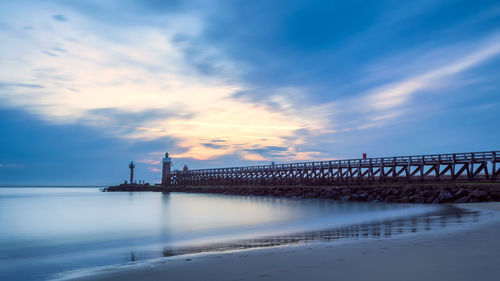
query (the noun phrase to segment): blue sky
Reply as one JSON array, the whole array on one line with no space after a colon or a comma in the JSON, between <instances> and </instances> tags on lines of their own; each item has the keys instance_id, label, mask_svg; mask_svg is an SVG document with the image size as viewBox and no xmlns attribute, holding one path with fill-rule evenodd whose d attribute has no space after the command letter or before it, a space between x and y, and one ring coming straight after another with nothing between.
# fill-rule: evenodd
<instances>
[{"instance_id":1,"label":"blue sky","mask_svg":"<svg viewBox=\"0 0 500 281\"><path fill-rule=\"evenodd\" d=\"M160 161L164 151L170 151L176 169L187 163L190 168L199 168L349 158L356 158L365 152L372 157L395 155L498 150L500 106L500 4L496 1L153 1L0 1L0 179L0 184L108 184L126 180L128 160L137 161L137 178L155 182L160 180Z\"/></svg>"}]
</instances>

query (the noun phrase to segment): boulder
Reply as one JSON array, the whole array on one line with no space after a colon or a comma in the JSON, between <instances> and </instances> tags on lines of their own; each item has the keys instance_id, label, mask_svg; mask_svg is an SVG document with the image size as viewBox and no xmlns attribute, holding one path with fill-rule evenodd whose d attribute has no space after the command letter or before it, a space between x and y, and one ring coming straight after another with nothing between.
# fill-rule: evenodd
<instances>
[{"instance_id":1,"label":"boulder","mask_svg":"<svg viewBox=\"0 0 500 281\"><path fill-rule=\"evenodd\" d=\"M343 188L341 192L342 192L343 195L348 195L352 194L352 190L349 188Z\"/></svg>"},{"instance_id":2,"label":"boulder","mask_svg":"<svg viewBox=\"0 0 500 281\"><path fill-rule=\"evenodd\" d=\"M422 192L422 196L426 198L428 198L432 196L434 196L434 191L432 190L426 190Z\"/></svg>"},{"instance_id":3,"label":"boulder","mask_svg":"<svg viewBox=\"0 0 500 281\"><path fill-rule=\"evenodd\" d=\"M366 193L362 193L359 195L359 199L363 201L367 200L368 196L368 194Z\"/></svg>"},{"instance_id":4,"label":"boulder","mask_svg":"<svg viewBox=\"0 0 500 281\"><path fill-rule=\"evenodd\" d=\"M351 197L350 195L345 195L347 196L343 196L341 200L344 201L348 201L352 198Z\"/></svg>"},{"instance_id":5,"label":"boulder","mask_svg":"<svg viewBox=\"0 0 500 281\"><path fill-rule=\"evenodd\" d=\"M454 195L456 198L460 198L464 196L468 193L464 188L460 188Z\"/></svg>"},{"instance_id":6,"label":"boulder","mask_svg":"<svg viewBox=\"0 0 500 281\"><path fill-rule=\"evenodd\" d=\"M419 193L416 197L415 195L415 203L425 203L425 199L422 194L423 193Z\"/></svg>"},{"instance_id":7,"label":"boulder","mask_svg":"<svg viewBox=\"0 0 500 281\"><path fill-rule=\"evenodd\" d=\"M410 201L409 197L404 196L406 197L401 197L398 201L398 202L403 203L410 203Z\"/></svg>"},{"instance_id":8,"label":"boulder","mask_svg":"<svg viewBox=\"0 0 500 281\"><path fill-rule=\"evenodd\" d=\"M481 201L477 198L475 197L471 197L473 198L470 198L469 202L474 203L480 202Z\"/></svg>"},{"instance_id":9,"label":"boulder","mask_svg":"<svg viewBox=\"0 0 500 281\"><path fill-rule=\"evenodd\" d=\"M494 197L498 197L496 198L500 197L500 189L496 188L489 190L489 194Z\"/></svg>"},{"instance_id":10,"label":"boulder","mask_svg":"<svg viewBox=\"0 0 500 281\"><path fill-rule=\"evenodd\" d=\"M453 200L454 196L448 191L441 191L438 197L439 202L443 203L444 202L451 202Z\"/></svg>"},{"instance_id":11,"label":"boulder","mask_svg":"<svg viewBox=\"0 0 500 281\"><path fill-rule=\"evenodd\" d=\"M398 199L398 197L394 195L389 195L391 196L386 197L384 201L387 202L396 202Z\"/></svg>"},{"instance_id":12,"label":"boulder","mask_svg":"<svg viewBox=\"0 0 500 281\"><path fill-rule=\"evenodd\" d=\"M407 193L411 193L412 192L417 188L413 185L407 185L403 187L403 191Z\"/></svg>"},{"instance_id":13,"label":"boulder","mask_svg":"<svg viewBox=\"0 0 500 281\"><path fill-rule=\"evenodd\" d=\"M437 199L438 201L438 197L436 196L430 196L426 198L425 199L425 203L432 203Z\"/></svg>"},{"instance_id":14,"label":"boulder","mask_svg":"<svg viewBox=\"0 0 500 281\"><path fill-rule=\"evenodd\" d=\"M313 192L309 192L305 194L304 197L307 198L314 198L315 197L315 193Z\"/></svg>"},{"instance_id":15,"label":"boulder","mask_svg":"<svg viewBox=\"0 0 500 281\"><path fill-rule=\"evenodd\" d=\"M477 190L473 190L471 193L472 196L480 200L482 200L486 199L486 196L488 196L488 192L487 192L483 190L479 190L475 189Z\"/></svg>"},{"instance_id":16,"label":"boulder","mask_svg":"<svg viewBox=\"0 0 500 281\"><path fill-rule=\"evenodd\" d=\"M456 200L455 199L455 203L465 203L469 202L470 198L469 196L465 196L460 198Z\"/></svg>"}]
</instances>

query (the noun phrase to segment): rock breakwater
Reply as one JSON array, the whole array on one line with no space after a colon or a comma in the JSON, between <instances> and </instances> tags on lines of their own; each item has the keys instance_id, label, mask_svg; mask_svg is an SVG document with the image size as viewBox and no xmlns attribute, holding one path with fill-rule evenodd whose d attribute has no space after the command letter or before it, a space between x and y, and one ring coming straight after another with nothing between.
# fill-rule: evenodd
<instances>
[{"instance_id":1,"label":"rock breakwater","mask_svg":"<svg viewBox=\"0 0 500 281\"><path fill-rule=\"evenodd\" d=\"M338 187L334 186L173 186L129 185L124 184L105 188L104 191L144 191L167 192L204 193L235 195L245 195L266 196L300 198L316 198L352 201L388 202L401 203L470 203L493 201L500 201L500 183L478 183L474 184L470 183L465 184L457 183L445 184L438 183L436 184L412 184L341 186Z\"/></svg>"}]
</instances>

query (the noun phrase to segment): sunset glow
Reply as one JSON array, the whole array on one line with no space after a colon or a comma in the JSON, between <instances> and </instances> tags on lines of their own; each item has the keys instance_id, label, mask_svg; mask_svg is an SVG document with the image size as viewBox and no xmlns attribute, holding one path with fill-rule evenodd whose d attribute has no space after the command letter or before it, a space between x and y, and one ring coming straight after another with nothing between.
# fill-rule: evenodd
<instances>
[{"instance_id":1,"label":"sunset glow","mask_svg":"<svg viewBox=\"0 0 500 281\"><path fill-rule=\"evenodd\" d=\"M461 122L474 115L474 124L483 124L475 129L490 135L492 142L498 137L496 130L490 130L499 108L496 75L500 50L500 30L486 22L498 20L497 5L480 6L466 17L459 10L453 21L445 22L440 29L425 28L408 37L403 37L395 26L407 26L422 13L439 19L438 4L422 4L415 10L403 6L379 11L381 16L371 19L370 28L365 27L363 19L343 18L346 23L343 33L335 31L339 23L322 22L301 12L317 8L313 5L305 7L291 5L285 14L274 14L256 4L248 9L259 11L261 23L245 10L222 3L210 5L206 3L159 4L156 10L142 2L86 1L78 4L62 1L12 1L1 3L0 39L0 100L2 108L18 112L24 125L35 122L50 131L75 130L75 139L89 140L82 144L75 144L65 138L68 150L75 151L95 139L106 153L106 159L136 159L146 174L158 168L161 155L169 150L177 169L186 163L194 168L356 157L365 152L374 155L448 152L452 150L488 150L492 143L470 148L469 135L460 134L473 123ZM450 148L422 141L405 142L424 134L456 135ZM26 167L27 162L13 155L0 160L5 167ZM78 159L83 157L69 152L49 152ZM294 27L299 21L306 32ZM30 128L16 130L29 134ZM50 151L41 144L39 151ZM17 143L15 136L8 142ZM469 114L475 110L483 114Z\"/></svg>"}]
</instances>

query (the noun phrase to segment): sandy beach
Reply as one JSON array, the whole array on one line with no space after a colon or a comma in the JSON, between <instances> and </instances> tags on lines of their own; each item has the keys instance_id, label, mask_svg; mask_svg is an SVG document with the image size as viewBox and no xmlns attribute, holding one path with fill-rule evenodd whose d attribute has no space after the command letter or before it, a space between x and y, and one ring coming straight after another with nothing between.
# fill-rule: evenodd
<instances>
[{"instance_id":1,"label":"sandy beach","mask_svg":"<svg viewBox=\"0 0 500 281\"><path fill-rule=\"evenodd\" d=\"M262 280L497 280L500 275L500 223L496 214L500 214L500 203L478 203L455 205L464 208L480 209L491 213L483 221L451 232L436 232L432 231L386 239L360 239L341 244L324 242L318 242L292 246L175 257L108 268L94 271L90 274L84 271L66 277L66 280L110 280Z\"/></svg>"}]
</instances>

